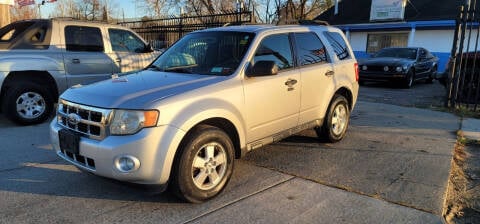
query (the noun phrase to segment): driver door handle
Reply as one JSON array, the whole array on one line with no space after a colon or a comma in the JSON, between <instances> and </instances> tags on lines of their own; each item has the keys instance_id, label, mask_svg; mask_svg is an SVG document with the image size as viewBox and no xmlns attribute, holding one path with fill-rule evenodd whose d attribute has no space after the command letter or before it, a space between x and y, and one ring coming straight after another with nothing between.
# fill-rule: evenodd
<instances>
[{"instance_id":1,"label":"driver door handle","mask_svg":"<svg viewBox=\"0 0 480 224\"><path fill-rule=\"evenodd\" d=\"M289 79L285 82L285 86L286 85L290 87L294 85L298 82L296 79Z\"/></svg>"},{"instance_id":2,"label":"driver door handle","mask_svg":"<svg viewBox=\"0 0 480 224\"><path fill-rule=\"evenodd\" d=\"M333 71L328 71L324 74L327 76L332 76L336 73Z\"/></svg>"}]
</instances>

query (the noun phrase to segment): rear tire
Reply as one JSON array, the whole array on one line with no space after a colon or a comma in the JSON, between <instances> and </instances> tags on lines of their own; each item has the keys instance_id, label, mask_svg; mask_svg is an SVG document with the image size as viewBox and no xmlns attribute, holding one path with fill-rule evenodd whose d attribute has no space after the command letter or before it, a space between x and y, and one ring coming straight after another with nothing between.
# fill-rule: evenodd
<instances>
[{"instance_id":1,"label":"rear tire","mask_svg":"<svg viewBox=\"0 0 480 224\"><path fill-rule=\"evenodd\" d=\"M2 109L8 119L20 125L29 125L41 123L48 119L53 111L54 101L49 91L44 87L31 83L15 83L5 94L3 101Z\"/></svg>"},{"instance_id":2,"label":"rear tire","mask_svg":"<svg viewBox=\"0 0 480 224\"><path fill-rule=\"evenodd\" d=\"M428 84L432 84L434 79L436 78L437 74L437 67L435 67L437 66L433 67L429 76L426 80L425 82Z\"/></svg>"},{"instance_id":3,"label":"rear tire","mask_svg":"<svg viewBox=\"0 0 480 224\"><path fill-rule=\"evenodd\" d=\"M234 146L228 135L220 129L212 126L203 125L196 128L190 133L186 137L178 149L180 154L175 163L171 189L178 197L192 203L200 203L216 196L223 190L230 179L233 171L234 161Z\"/></svg>"},{"instance_id":4,"label":"rear tire","mask_svg":"<svg viewBox=\"0 0 480 224\"><path fill-rule=\"evenodd\" d=\"M345 137L349 122L350 114L348 103L347 99L341 95L335 94L331 102L327 112L326 118L323 123L322 127L315 128L317 135L320 139L325 140L332 143L337 142L341 140Z\"/></svg>"}]
</instances>

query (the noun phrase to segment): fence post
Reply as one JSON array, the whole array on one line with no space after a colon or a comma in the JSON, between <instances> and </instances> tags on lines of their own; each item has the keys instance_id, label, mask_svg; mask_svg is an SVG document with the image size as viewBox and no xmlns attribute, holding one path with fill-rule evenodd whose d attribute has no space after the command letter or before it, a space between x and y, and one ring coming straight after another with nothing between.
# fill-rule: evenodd
<instances>
[{"instance_id":1,"label":"fence post","mask_svg":"<svg viewBox=\"0 0 480 224\"><path fill-rule=\"evenodd\" d=\"M461 24L460 38L460 42L458 52L456 55L454 67L455 71L453 74L453 94L451 102L451 107L456 107L456 105L458 98L458 93L461 75L461 69L463 61L463 52L467 21L469 6L467 2L466 1L462 7L461 16L461 20L460 24Z\"/></svg>"},{"instance_id":2,"label":"fence post","mask_svg":"<svg viewBox=\"0 0 480 224\"><path fill-rule=\"evenodd\" d=\"M459 8L459 12L457 17L455 21L455 28L452 46L451 52L448 64L449 64L448 71L446 71L446 81L445 79L447 86L447 94L444 106L448 108L450 107L454 105L452 105L453 85L453 77L455 76L454 71L455 73L456 59L456 54L457 50L458 38L460 26L461 17L462 17L463 6L462 6L460 7Z\"/></svg>"}]
</instances>

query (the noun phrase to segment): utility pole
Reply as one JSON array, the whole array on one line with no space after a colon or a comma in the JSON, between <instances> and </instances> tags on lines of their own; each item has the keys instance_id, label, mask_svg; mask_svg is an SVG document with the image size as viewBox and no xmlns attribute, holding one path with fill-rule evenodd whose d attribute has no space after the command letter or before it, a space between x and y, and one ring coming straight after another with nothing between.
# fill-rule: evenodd
<instances>
[{"instance_id":1,"label":"utility pole","mask_svg":"<svg viewBox=\"0 0 480 224\"><path fill-rule=\"evenodd\" d=\"M8 4L0 4L0 28L10 23L11 22L10 17L10 5Z\"/></svg>"}]
</instances>

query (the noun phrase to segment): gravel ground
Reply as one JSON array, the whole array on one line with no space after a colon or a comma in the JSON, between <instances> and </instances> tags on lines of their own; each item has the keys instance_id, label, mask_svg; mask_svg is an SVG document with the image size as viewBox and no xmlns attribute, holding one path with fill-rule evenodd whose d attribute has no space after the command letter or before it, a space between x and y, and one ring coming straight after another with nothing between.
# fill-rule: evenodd
<instances>
[{"instance_id":1,"label":"gravel ground","mask_svg":"<svg viewBox=\"0 0 480 224\"><path fill-rule=\"evenodd\" d=\"M444 216L447 222L453 224L471 224L480 223L480 146L479 142L468 141L460 137L456 145L449 182L447 189L446 200L444 210Z\"/></svg>"}]
</instances>

